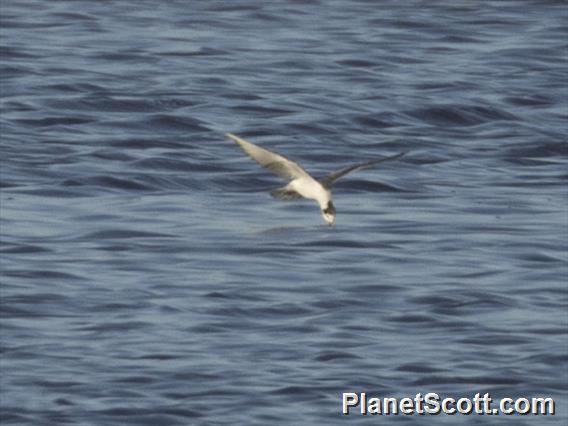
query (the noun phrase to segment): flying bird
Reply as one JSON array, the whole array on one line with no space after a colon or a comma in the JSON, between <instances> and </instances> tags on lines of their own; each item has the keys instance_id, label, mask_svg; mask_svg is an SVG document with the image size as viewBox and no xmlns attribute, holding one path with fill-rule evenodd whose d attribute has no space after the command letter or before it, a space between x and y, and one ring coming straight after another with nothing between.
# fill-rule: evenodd
<instances>
[{"instance_id":1,"label":"flying bird","mask_svg":"<svg viewBox=\"0 0 568 426\"><path fill-rule=\"evenodd\" d=\"M393 156L376 159L346 167L319 179L314 178L309 174L297 163L277 153L268 150L245 140L231 133L225 135L238 144L243 151L262 166L289 182L286 186L271 191L272 196L279 199L288 200L303 198L315 200L318 204L323 218L328 225L333 225L335 221L336 211L332 202L331 191L332 185L339 179L352 172L368 168L382 162L397 159L403 156L406 152L399 153Z\"/></svg>"}]
</instances>

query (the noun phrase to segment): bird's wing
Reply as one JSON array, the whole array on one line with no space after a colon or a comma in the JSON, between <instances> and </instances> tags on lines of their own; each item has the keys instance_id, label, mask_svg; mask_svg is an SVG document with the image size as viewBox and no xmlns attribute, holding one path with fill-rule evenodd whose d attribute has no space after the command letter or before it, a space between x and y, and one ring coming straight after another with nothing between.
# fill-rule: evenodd
<instances>
[{"instance_id":1,"label":"bird's wing","mask_svg":"<svg viewBox=\"0 0 568 426\"><path fill-rule=\"evenodd\" d=\"M247 154L261 165L281 177L288 180L293 180L300 177L305 177L310 175L296 163L279 154L267 150L249 142L230 133L227 133L226 136L236 142L243 150Z\"/></svg>"},{"instance_id":2,"label":"bird's wing","mask_svg":"<svg viewBox=\"0 0 568 426\"><path fill-rule=\"evenodd\" d=\"M379 163L392 160L397 159L401 157L407 153L403 152L393 156L377 159L362 163L357 164L341 169L326 176L318 180L325 188L329 189L337 180L346 175L352 172L369 168Z\"/></svg>"}]
</instances>

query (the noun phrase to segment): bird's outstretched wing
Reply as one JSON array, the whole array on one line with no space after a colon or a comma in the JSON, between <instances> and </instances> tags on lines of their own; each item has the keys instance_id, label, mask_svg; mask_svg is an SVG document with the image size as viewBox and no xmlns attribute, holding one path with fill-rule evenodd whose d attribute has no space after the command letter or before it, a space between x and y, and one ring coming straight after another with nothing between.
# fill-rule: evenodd
<instances>
[{"instance_id":1,"label":"bird's outstretched wing","mask_svg":"<svg viewBox=\"0 0 568 426\"><path fill-rule=\"evenodd\" d=\"M397 159L401 157L407 153L403 152L393 156L377 159L362 163L357 164L341 169L326 176L318 180L325 188L329 189L337 180L346 175L352 172L369 168L374 166L379 163L383 162Z\"/></svg>"},{"instance_id":2,"label":"bird's outstretched wing","mask_svg":"<svg viewBox=\"0 0 568 426\"><path fill-rule=\"evenodd\" d=\"M295 162L290 160L283 156L251 143L231 133L227 133L226 136L237 143L243 150L247 154L261 165L271 171L275 174L287 180L292 180L297 178L309 176L307 172Z\"/></svg>"}]
</instances>

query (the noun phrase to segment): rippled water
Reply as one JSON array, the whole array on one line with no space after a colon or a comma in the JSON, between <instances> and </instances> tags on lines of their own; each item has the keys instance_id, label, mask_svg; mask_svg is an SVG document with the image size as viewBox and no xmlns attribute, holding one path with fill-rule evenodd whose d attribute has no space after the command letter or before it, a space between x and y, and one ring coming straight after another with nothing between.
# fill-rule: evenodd
<instances>
[{"instance_id":1,"label":"rippled water","mask_svg":"<svg viewBox=\"0 0 568 426\"><path fill-rule=\"evenodd\" d=\"M562 1L280 1L77 1L3 0L1 6L1 172L2 261L1 394L2 424L158 425L410 423L535 425L535 417L458 416L379 418L341 415L341 392L365 392L378 396L408 396L428 392L457 397L489 392L492 397L549 396L557 399L557 416L536 418L538 424L566 424L568 367L567 216L566 4ZM228 130L296 159L317 175L359 161L409 150L405 158L347 177L335 187L336 227L325 227L314 202L274 202L267 193L282 182L257 166L222 135Z\"/></svg>"}]
</instances>

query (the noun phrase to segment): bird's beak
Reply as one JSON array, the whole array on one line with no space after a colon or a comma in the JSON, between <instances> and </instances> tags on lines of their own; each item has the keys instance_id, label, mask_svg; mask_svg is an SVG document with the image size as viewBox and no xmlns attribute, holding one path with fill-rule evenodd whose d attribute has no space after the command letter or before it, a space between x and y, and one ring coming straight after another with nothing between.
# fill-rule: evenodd
<instances>
[{"instance_id":1,"label":"bird's beak","mask_svg":"<svg viewBox=\"0 0 568 426\"><path fill-rule=\"evenodd\" d=\"M325 220L329 227L330 226L334 226L335 221L335 217L330 220L328 220L328 219L324 217Z\"/></svg>"}]
</instances>

